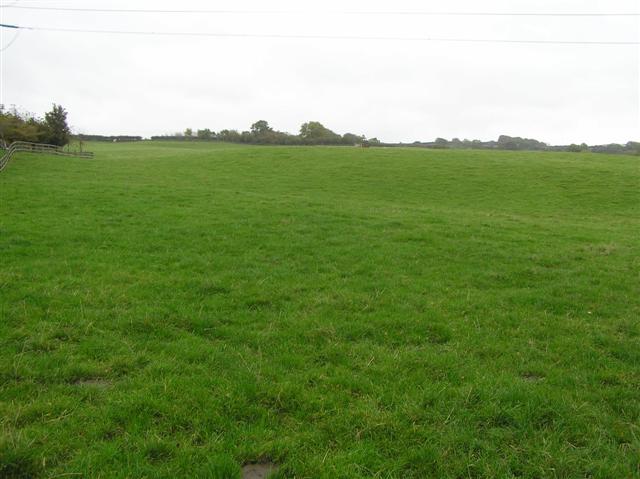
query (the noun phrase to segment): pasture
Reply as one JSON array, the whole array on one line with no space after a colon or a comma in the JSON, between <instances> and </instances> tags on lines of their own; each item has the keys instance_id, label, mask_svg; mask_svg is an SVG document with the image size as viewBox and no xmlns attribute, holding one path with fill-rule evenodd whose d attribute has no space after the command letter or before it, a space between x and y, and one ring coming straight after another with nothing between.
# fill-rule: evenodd
<instances>
[{"instance_id":1,"label":"pasture","mask_svg":"<svg viewBox=\"0 0 640 479\"><path fill-rule=\"evenodd\" d=\"M0 175L0 477L237 478L244 464L265 463L277 465L276 478L640 477L640 308L639 265L640 165L638 157L585 154L328 147L255 147L213 143L90 144L95 160L19 154Z\"/></svg>"}]
</instances>

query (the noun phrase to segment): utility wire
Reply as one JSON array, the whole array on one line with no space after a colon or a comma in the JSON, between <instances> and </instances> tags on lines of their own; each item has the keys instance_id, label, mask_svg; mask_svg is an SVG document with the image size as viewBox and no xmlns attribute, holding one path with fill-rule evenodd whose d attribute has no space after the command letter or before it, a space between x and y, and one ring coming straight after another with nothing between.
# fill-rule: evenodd
<instances>
[{"instance_id":1,"label":"utility wire","mask_svg":"<svg viewBox=\"0 0 640 479\"><path fill-rule=\"evenodd\" d=\"M0 53L5 51L6 50L17 40L20 35L21 31L20 29L17 29L15 35L4 47L0 48Z\"/></svg>"},{"instance_id":2,"label":"utility wire","mask_svg":"<svg viewBox=\"0 0 640 479\"><path fill-rule=\"evenodd\" d=\"M227 14L238 15L257 14L261 15L314 14L325 13L347 15L375 15L379 16L390 15L397 16L401 15L410 16L434 16L487 17L639 17L640 13L624 12L595 13L597 12L579 13L526 12L522 13L512 12L458 12L418 11L332 11L314 10L310 11L282 10L243 10L221 9L196 9L192 10L180 9L126 9L104 8L60 7L26 6L22 5L18 6L14 3L10 5L0 5L0 8L70 12L120 13L150 13L183 14Z\"/></svg>"},{"instance_id":3,"label":"utility wire","mask_svg":"<svg viewBox=\"0 0 640 479\"><path fill-rule=\"evenodd\" d=\"M298 34L263 34L241 33L193 32L128 31L120 30L102 30L44 27L23 26L0 24L0 27L36 31L52 32L124 35L186 37L242 38L247 39L286 39L309 40L340 40L373 41L422 42L477 43L522 44L567 45L609 45L613 46L632 45L640 45L640 41L588 41L566 40L520 40L444 37L408 37L386 36L365 36Z\"/></svg>"}]
</instances>

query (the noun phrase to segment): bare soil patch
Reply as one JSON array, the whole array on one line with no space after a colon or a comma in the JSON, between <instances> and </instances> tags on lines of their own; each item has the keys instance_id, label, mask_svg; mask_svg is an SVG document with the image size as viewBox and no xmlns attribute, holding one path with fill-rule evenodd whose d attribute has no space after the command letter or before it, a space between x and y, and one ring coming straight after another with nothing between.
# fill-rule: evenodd
<instances>
[{"instance_id":1,"label":"bare soil patch","mask_svg":"<svg viewBox=\"0 0 640 479\"><path fill-rule=\"evenodd\" d=\"M257 464L248 464L242 467L242 479L265 479L271 474L275 473L277 470L277 465L270 463L261 463Z\"/></svg>"}]
</instances>

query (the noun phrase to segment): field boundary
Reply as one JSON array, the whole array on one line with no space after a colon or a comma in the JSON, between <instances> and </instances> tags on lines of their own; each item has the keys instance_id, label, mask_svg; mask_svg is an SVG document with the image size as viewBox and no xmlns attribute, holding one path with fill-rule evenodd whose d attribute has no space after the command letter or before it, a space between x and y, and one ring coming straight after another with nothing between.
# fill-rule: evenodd
<instances>
[{"instance_id":1,"label":"field boundary","mask_svg":"<svg viewBox=\"0 0 640 479\"><path fill-rule=\"evenodd\" d=\"M15 153L21 152L38 153L50 154L59 156L63 156L87 158L93 158L95 153L91 152L64 151L62 147L55 145L22 141L14 141L6 150L0 160L0 171L2 171L8 163Z\"/></svg>"}]
</instances>

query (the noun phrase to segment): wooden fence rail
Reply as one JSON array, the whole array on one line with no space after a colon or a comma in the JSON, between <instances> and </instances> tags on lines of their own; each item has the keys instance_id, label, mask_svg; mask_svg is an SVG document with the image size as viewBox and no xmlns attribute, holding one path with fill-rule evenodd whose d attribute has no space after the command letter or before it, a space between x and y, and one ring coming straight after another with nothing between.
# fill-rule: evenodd
<instances>
[{"instance_id":1,"label":"wooden fence rail","mask_svg":"<svg viewBox=\"0 0 640 479\"><path fill-rule=\"evenodd\" d=\"M2 171L14 154L20 152L39 153L50 154L60 156L65 156L87 158L93 158L94 154L90 152L64 151L62 147L46 144L21 141L15 141L5 150L3 155L0 159L0 171Z\"/></svg>"}]
</instances>

